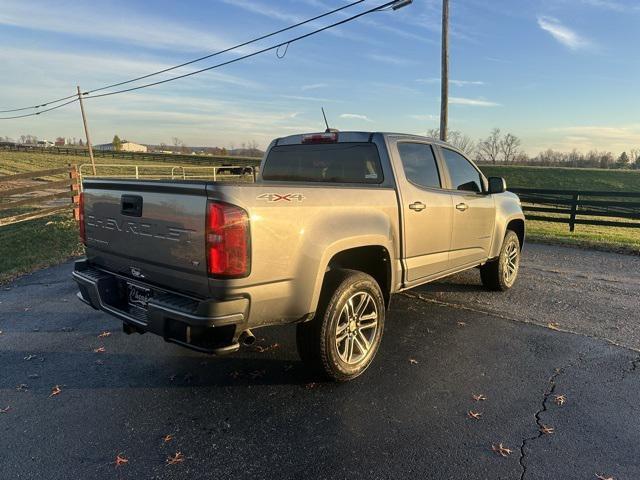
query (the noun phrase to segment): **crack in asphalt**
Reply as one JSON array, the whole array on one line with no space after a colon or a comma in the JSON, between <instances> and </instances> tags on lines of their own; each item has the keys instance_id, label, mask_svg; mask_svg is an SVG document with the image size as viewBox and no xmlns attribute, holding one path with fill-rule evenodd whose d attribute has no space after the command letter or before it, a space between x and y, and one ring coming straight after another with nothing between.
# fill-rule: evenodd
<instances>
[{"instance_id":1,"label":"crack in asphalt","mask_svg":"<svg viewBox=\"0 0 640 480\"><path fill-rule=\"evenodd\" d=\"M525 462L526 453L525 449L528 443L536 440L542 437L544 434L542 430L544 426L540 417L543 413L547 411L547 403L548 399L555 391L556 386L555 382L556 378L562 374L567 367L556 368L553 374L548 381L548 389L544 392L541 407L535 414L535 418L538 429L538 435L523 439L520 448L520 455L519 462L522 469L520 480L524 480L527 470L527 466Z\"/></svg>"}]
</instances>

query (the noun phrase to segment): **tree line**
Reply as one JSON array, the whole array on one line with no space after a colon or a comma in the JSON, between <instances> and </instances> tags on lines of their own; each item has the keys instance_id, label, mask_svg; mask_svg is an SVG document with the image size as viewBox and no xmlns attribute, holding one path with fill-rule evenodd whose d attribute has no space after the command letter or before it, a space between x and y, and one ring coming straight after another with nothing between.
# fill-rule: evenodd
<instances>
[{"instance_id":1,"label":"tree line","mask_svg":"<svg viewBox=\"0 0 640 480\"><path fill-rule=\"evenodd\" d=\"M470 137L458 131L448 131L448 142L465 153L479 163L525 165L585 168L620 169L640 169L640 148L630 149L629 154L625 151L616 156L612 152L593 149L585 153L580 152L575 149L570 152L565 152L547 149L534 156L530 156L521 149L522 142L519 137L511 133L504 134L500 129L494 128L486 138L475 141ZM432 129L427 132L428 137L439 138L439 129Z\"/></svg>"}]
</instances>

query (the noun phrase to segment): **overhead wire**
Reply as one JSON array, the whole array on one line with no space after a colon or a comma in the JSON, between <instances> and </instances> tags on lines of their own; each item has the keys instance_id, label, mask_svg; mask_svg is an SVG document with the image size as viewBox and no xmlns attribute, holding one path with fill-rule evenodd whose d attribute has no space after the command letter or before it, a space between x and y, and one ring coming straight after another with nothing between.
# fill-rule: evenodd
<instances>
[{"instance_id":1,"label":"overhead wire","mask_svg":"<svg viewBox=\"0 0 640 480\"><path fill-rule=\"evenodd\" d=\"M357 0L332 10L278 30L227 48L183 63L130 79L90 90L93 93L128 84L164 73L208 59L217 56L227 53L260 41L280 34L334 14L364 2L366 0ZM78 95L74 94L68 96L40 103L37 105L12 109L0 110L0 113L8 113L29 110L43 107L70 99ZM4 117L7 118L20 118L18 117Z\"/></svg>"}]
</instances>

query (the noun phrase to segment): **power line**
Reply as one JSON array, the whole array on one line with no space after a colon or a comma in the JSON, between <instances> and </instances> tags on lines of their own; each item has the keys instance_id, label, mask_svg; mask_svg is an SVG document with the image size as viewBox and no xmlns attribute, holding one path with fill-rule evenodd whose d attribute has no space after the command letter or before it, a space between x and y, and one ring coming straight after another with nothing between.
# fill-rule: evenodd
<instances>
[{"instance_id":1,"label":"power line","mask_svg":"<svg viewBox=\"0 0 640 480\"><path fill-rule=\"evenodd\" d=\"M39 115L68 105L78 101L77 94L70 97L76 97L69 101L50 108L33 113L19 115L7 117L0 117L0 120L16 119L21 118ZM70 98L69 96L65 98Z\"/></svg>"},{"instance_id":2,"label":"power line","mask_svg":"<svg viewBox=\"0 0 640 480\"><path fill-rule=\"evenodd\" d=\"M401 7L410 4L411 0L391 0L391 1L334 23L272 46L264 48L255 52L208 67L191 72L166 79L146 84L87 97L92 91L82 93L83 98L93 99L110 96L139 90L174 81L218 68L244 60L261 54L269 51L276 50L283 46L297 42L335 27L348 23L373 12L385 10L389 7L397 6ZM77 101L79 97L71 101L49 109L29 114L11 117L0 117L0 120L15 118L20 118L37 115L53 110ZM93 91L94 92L108 88L107 86ZM120 85L131 82L121 82ZM75 95L66 98L77 97Z\"/></svg>"},{"instance_id":3,"label":"power line","mask_svg":"<svg viewBox=\"0 0 640 480\"><path fill-rule=\"evenodd\" d=\"M34 109L43 107L63 101L77 96L74 94L68 96L46 102L38 105L13 109L4 110L0 110L0 113L9 113L14 112ZM18 117L7 117L10 118L20 118Z\"/></svg>"},{"instance_id":4,"label":"power line","mask_svg":"<svg viewBox=\"0 0 640 480\"><path fill-rule=\"evenodd\" d=\"M161 74L217 56L277 35L334 14L364 2L366 0L358 0L351 3L292 25L234 46L167 68L144 75L128 80L112 84L91 90L89 93L93 93L135 82ZM33 106L4 110L0 110L0 113L7 113L34 109L61 102L77 96L76 94L46 102ZM18 117L6 117L9 118L20 118Z\"/></svg>"},{"instance_id":5,"label":"power line","mask_svg":"<svg viewBox=\"0 0 640 480\"><path fill-rule=\"evenodd\" d=\"M138 86L105 93L86 98L94 99L138 90L174 81L228 65L256 56L269 51L276 50L281 47L287 45L297 42L330 29L344 24L366 15L396 4L398 0L393 0L384 4L365 11L308 33L280 43L237 58L233 59L208 67L181 75L158 81Z\"/></svg>"}]
</instances>

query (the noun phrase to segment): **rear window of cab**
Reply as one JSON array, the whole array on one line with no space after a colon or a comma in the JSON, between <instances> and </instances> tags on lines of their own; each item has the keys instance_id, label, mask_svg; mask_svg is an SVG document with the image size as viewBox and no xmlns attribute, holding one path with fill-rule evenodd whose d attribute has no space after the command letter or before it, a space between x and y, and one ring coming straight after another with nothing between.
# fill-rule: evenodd
<instances>
[{"instance_id":1,"label":"rear window of cab","mask_svg":"<svg viewBox=\"0 0 640 480\"><path fill-rule=\"evenodd\" d=\"M264 163L262 175L264 180L333 183L379 184L383 182L383 176L379 153L375 144L369 143L332 143L328 144L309 144L276 146L271 149Z\"/></svg>"}]
</instances>

